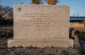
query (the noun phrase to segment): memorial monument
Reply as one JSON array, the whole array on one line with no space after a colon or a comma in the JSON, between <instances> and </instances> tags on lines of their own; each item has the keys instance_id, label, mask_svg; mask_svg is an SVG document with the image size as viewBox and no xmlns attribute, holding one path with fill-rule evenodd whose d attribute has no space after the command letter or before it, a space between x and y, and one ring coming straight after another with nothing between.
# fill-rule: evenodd
<instances>
[{"instance_id":1,"label":"memorial monument","mask_svg":"<svg viewBox=\"0 0 85 55\"><path fill-rule=\"evenodd\" d=\"M27 4L23 4L19 5L15 5L13 9L14 15L14 26L13 24L14 31L14 35L13 39L8 40L8 47L17 46L15 47L21 46L25 47L29 46L42 47L49 47L47 46L51 47L49 46L60 47L68 47L69 45L69 25L70 15L69 6L63 5L43 5Z\"/></svg>"}]
</instances>

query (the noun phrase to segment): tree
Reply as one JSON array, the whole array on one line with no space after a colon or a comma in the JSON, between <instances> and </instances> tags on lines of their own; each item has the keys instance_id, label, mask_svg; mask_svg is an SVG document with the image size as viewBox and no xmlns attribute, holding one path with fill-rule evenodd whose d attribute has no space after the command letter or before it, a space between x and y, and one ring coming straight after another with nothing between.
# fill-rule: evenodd
<instances>
[{"instance_id":1,"label":"tree","mask_svg":"<svg viewBox=\"0 0 85 55\"><path fill-rule=\"evenodd\" d=\"M4 21L4 17L3 19L2 15L0 15L0 24L1 26Z\"/></svg>"},{"instance_id":2,"label":"tree","mask_svg":"<svg viewBox=\"0 0 85 55\"><path fill-rule=\"evenodd\" d=\"M3 10L3 6L0 5L0 15L2 15Z\"/></svg>"},{"instance_id":3,"label":"tree","mask_svg":"<svg viewBox=\"0 0 85 55\"><path fill-rule=\"evenodd\" d=\"M47 1L48 4L53 5L57 5L55 4L59 1L57 0L44 0Z\"/></svg>"},{"instance_id":4,"label":"tree","mask_svg":"<svg viewBox=\"0 0 85 55\"><path fill-rule=\"evenodd\" d=\"M84 28L85 26L85 19L84 21Z\"/></svg>"},{"instance_id":5,"label":"tree","mask_svg":"<svg viewBox=\"0 0 85 55\"><path fill-rule=\"evenodd\" d=\"M40 0L32 0L32 4L40 4Z\"/></svg>"},{"instance_id":6,"label":"tree","mask_svg":"<svg viewBox=\"0 0 85 55\"><path fill-rule=\"evenodd\" d=\"M4 6L4 10L7 14L8 11L12 11L12 8L8 6L6 6L5 8Z\"/></svg>"},{"instance_id":7,"label":"tree","mask_svg":"<svg viewBox=\"0 0 85 55\"><path fill-rule=\"evenodd\" d=\"M76 30L74 34L78 36L76 37L80 38L78 39L81 40L85 41L85 32Z\"/></svg>"},{"instance_id":8,"label":"tree","mask_svg":"<svg viewBox=\"0 0 85 55\"><path fill-rule=\"evenodd\" d=\"M0 10L3 10L3 6L1 4L0 6Z\"/></svg>"},{"instance_id":9,"label":"tree","mask_svg":"<svg viewBox=\"0 0 85 55\"><path fill-rule=\"evenodd\" d=\"M59 1L57 0L45 0L48 4L53 5L57 5L55 4ZM40 4L40 0L32 0L32 4Z\"/></svg>"}]
</instances>

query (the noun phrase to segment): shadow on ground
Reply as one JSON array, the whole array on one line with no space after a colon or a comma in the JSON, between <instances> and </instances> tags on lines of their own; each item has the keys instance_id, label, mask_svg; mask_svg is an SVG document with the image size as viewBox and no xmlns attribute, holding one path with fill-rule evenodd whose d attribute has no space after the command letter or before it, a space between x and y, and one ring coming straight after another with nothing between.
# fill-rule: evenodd
<instances>
[{"instance_id":1,"label":"shadow on ground","mask_svg":"<svg viewBox=\"0 0 85 55\"><path fill-rule=\"evenodd\" d=\"M1 38L0 41L0 55L80 55L80 53L78 49L74 48L63 48L53 47L49 47L39 48L31 46L29 47L21 47L23 46L16 47L12 47L8 48L7 45L7 40L9 39L5 38Z\"/></svg>"}]
</instances>

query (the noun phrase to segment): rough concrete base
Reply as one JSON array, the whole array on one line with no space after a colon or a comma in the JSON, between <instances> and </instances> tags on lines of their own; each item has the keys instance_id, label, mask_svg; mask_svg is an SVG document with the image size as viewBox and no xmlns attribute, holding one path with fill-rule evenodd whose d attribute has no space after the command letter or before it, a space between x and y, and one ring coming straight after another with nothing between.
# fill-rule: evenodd
<instances>
[{"instance_id":1,"label":"rough concrete base","mask_svg":"<svg viewBox=\"0 0 85 55\"><path fill-rule=\"evenodd\" d=\"M8 40L8 47L14 47L12 46L18 47L19 46L28 47L26 46L30 47L28 46L41 47L52 47L50 46L59 47L65 47L63 48L68 47L68 45L69 41L65 40L56 40L52 41L54 40L50 41L43 41L45 40L41 41L31 41L24 39L25 40L21 39L23 40L19 39L15 40L17 39L13 40Z\"/></svg>"}]
</instances>

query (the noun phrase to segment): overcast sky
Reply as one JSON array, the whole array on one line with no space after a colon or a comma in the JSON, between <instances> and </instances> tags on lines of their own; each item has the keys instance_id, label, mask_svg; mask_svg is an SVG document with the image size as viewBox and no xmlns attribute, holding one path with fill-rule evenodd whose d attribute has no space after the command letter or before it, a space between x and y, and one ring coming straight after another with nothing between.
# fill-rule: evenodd
<instances>
[{"instance_id":1,"label":"overcast sky","mask_svg":"<svg viewBox=\"0 0 85 55\"><path fill-rule=\"evenodd\" d=\"M77 12L79 16L85 16L85 0L57 0L59 1L58 4L60 4L69 5L70 7L70 15L73 16L74 16ZM0 0L0 4L4 6L8 6L12 7L16 4L25 3L26 4L30 4L31 2L31 0ZM43 4L48 4L43 0L42 0Z\"/></svg>"}]
</instances>

